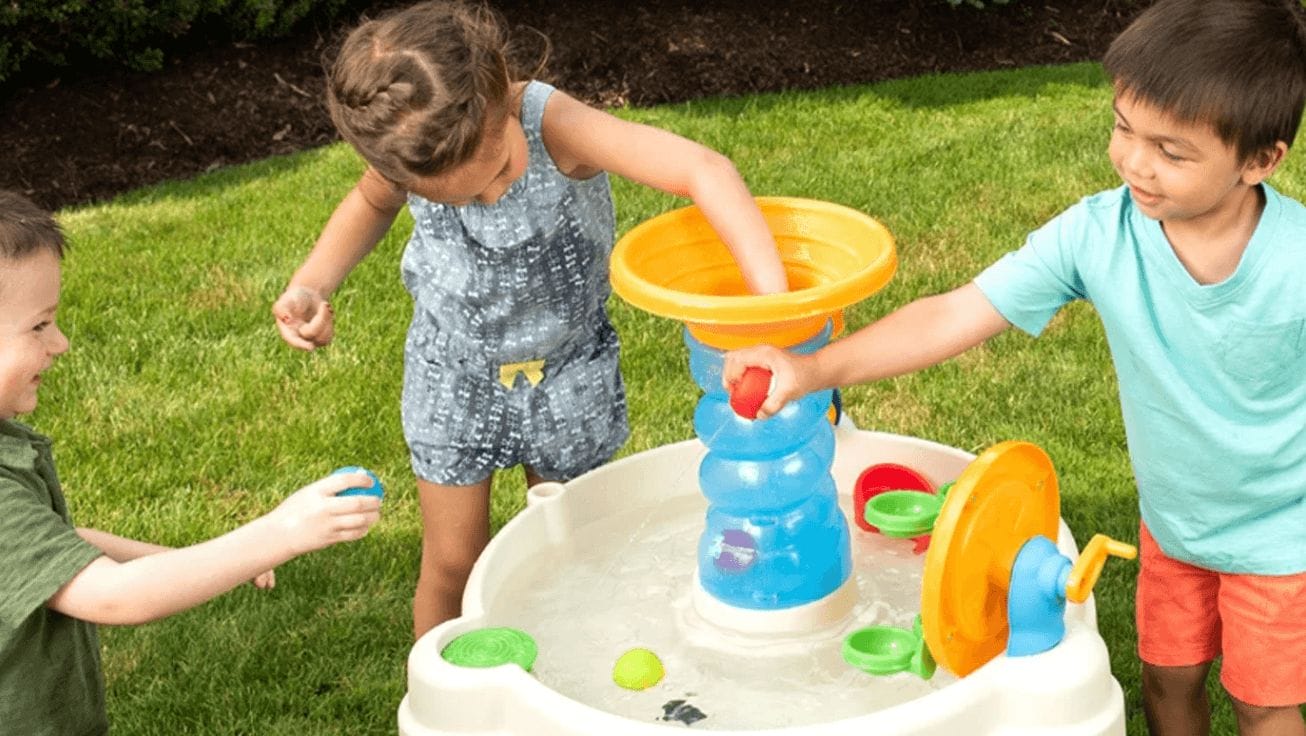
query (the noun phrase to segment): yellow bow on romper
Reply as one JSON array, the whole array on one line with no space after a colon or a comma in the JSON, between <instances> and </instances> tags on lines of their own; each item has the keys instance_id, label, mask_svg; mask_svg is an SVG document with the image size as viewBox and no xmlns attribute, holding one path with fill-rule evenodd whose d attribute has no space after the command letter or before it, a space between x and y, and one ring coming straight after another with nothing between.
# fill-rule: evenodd
<instances>
[{"instance_id":1,"label":"yellow bow on romper","mask_svg":"<svg viewBox=\"0 0 1306 736\"><path fill-rule=\"evenodd\" d=\"M500 367L499 380L507 389L511 390L519 373L524 375L532 387L537 386L543 378L544 359L510 364L505 364Z\"/></svg>"}]
</instances>

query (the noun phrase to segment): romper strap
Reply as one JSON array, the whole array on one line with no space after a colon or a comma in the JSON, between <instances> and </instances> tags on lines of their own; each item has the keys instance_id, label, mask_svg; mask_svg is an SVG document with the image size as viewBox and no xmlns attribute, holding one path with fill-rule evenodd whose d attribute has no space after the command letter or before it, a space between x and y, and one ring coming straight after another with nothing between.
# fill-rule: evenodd
<instances>
[{"instance_id":1,"label":"romper strap","mask_svg":"<svg viewBox=\"0 0 1306 736\"><path fill-rule=\"evenodd\" d=\"M547 83L536 81L530 81L524 90L521 108L521 118L523 126L527 131L541 131L542 119L546 101L555 88Z\"/></svg>"}]
</instances>

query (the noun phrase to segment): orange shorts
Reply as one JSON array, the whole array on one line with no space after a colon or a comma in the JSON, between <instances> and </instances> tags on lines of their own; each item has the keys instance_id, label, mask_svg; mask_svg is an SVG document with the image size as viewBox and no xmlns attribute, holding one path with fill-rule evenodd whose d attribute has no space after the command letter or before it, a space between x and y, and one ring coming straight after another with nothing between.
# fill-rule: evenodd
<instances>
[{"instance_id":1,"label":"orange shorts","mask_svg":"<svg viewBox=\"0 0 1306 736\"><path fill-rule=\"evenodd\" d=\"M1154 666L1189 666L1209 662L1222 655L1221 682L1230 695L1248 704L1265 707L1299 705L1306 701L1306 573L1278 576L1222 573L1198 567L1165 556L1145 526L1140 526L1140 568L1137 588L1136 615L1139 638L1139 657Z\"/></svg>"}]
</instances>

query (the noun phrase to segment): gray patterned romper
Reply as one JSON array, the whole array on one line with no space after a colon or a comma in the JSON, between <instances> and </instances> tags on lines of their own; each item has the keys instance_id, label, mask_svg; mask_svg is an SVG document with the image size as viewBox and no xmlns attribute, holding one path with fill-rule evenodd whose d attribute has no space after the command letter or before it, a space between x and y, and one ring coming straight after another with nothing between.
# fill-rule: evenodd
<instances>
[{"instance_id":1,"label":"gray patterned romper","mask_svg":"<svg viewBox=\"0 0 1306 736\"><path fill-rule=\"evenodd\" d=\"M408 204L416 224L401 261L402 278L416 305L405 348L402 423L417 477L444 485L476 484L497 469L524 463L546 480L567 480L608 461L627 438L626 399L618 364L618 341L604 306L610 293L608 261L614 240L615 219L608 177L603 173L581 182L559 172L542 141L541 124L545 102L554 88L532 81L524 91L521 116L529 156L525 173L493 205L448 206L410 194Z\"/></svg>"}]
</instances>

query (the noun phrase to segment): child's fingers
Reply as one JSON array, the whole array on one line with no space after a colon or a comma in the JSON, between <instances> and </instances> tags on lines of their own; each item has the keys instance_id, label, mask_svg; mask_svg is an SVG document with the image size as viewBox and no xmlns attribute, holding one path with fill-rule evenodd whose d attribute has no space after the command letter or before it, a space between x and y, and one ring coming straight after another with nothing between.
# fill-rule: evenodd
<instances>
[{"instance_id":1,"label":"child's fingers","mask_svg":"<svg viewBox=\"0 0 1306 736\"><path fill-rule=\"evenodd\" d=\"M781 392L777 391L770 394L759 409L757 415L757 419L765 419L779 412L789 400Z\"/></svg>"},{"instance_id":2,"label":"child's fingers","mask_svg":"<svg viewBox=\"0 0 1306 736\"><path fill-rule=\"evenodd\" d=\"M357 495L332 498L327 500L327 512L335 517L340 517L366 513L379 512L382 504L382 499L369 495Z\"/></svg>"},{"instance_id":3,"label":"child's fingers","mask_svg":"<svg viewBox=\"0 0 1306 736\"><path fill-rule=\"evenodd\" d=\"M298 328L300 336L316 345L324 345L330 342L334 335L333 318L333 311L329 303L323 301L316 313L310 321Z\"/></svg>"},{"instance_id":4,"label":"child's fingers","mask_svg":"<svg viewBox=\"0 0 1306 736\"><path fill-rule=\"evenodd\" d=\"M334 517L332 526L332 530L337 537L344 540L354 540L359 539L366 535L379 520L380 515L378 510L366 513L352 514Z\"/></svg>"},{"instance_id":5,"label":"child's fingers","mask_svg":"<svg viewBox=\"0 0 1306 736\"><path fill-rule=\"evenodd\" d=\"M283 340L291 346L302 350L311 351L315 349L316 345L300 336L298 325L303 323L289 322L284 322L279 319L277 323L278 330Z\"/></svg>"},{"instance_id":6,"label":"child's fingers","mask_svg":"<svg viewBox=\"0 0 1306 736\"><path fill-rule=\"evenodd\" d=\"M301 492L306 492L313 495L326 498L337 497L339 493L350 488L365 488L370 486L372 481L363 473L352 472L346 473L332 474L319 479L301 489ZM357 496L338 499L343 502L362 500L374 497Z\"/></svg>"},{"instance_id":7,"label":"child's fingers","mask_svg":"<svg viewBox=\"0 0 1306 736\"><path fill-rule=\"evenodd\" d=\"M735 354L727 354L722 370L722 387L728 391L737 383L746 368Z\"/></svg>"},{"instance_id":8,"label":"child's fingers","mask_svg":"<svg viewBox=\"0 0 1306 736\"><path fill-rule=\"evenodd\" d=\"M801 396L797 380L792 369L787 365L778 365L772 374L771 382L766 397L758 411L758 418L765 418L779 413L787 403Z\"/></svg>"},{"instance_id":9,"label":"child's fingers","mask_svg":"<svg viewBox=\"0 0 1306 736\"><path fill-rule=\"evenodd\" d=\"M336 496L347 489L369 489L373 484L373 479L363 472L349 472L347 473L335 473L312 484L312 488L327 480L334 481L318 490L320 496ZM371 495L360 495L356 496L344 496L341 501L356 501L361 503L372 504L379 508L381 498ZM352 507L338 506L342 511L357 510L364 510L371 506L364 506Z\"/></svg>"},{"instance_id":10,"label":"child's fingers","mask_svg":"<svg viewBox=\"0 0 1306 736\"><path fill-rule=\"evenodd\" d=\"M751 367L760 367L772 370L771 363L767 349L762 347L752 347L731 352L726 354L722 372L722 379L723 387L728 391L741 379L745 371Z\"/></svg>"},{"instance_id":11,"label":"child's fingers","mask_svg":"<svg viewBox=\"0 0 1306 736\"><path fill-rule=\"evenodd\" d=\"M317 308L315 302L320 301L319 297L309 290L301 288L290 288L280 296L274 304L272 309L275 316L279 322L286 322L301 323L311 318Z\"/></svg>"}]
</instances>

